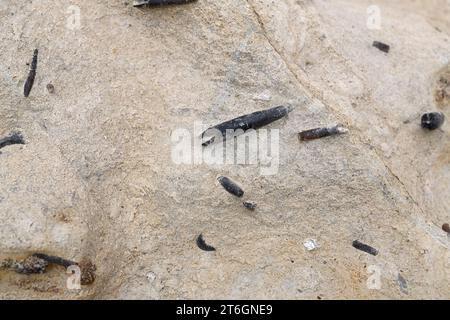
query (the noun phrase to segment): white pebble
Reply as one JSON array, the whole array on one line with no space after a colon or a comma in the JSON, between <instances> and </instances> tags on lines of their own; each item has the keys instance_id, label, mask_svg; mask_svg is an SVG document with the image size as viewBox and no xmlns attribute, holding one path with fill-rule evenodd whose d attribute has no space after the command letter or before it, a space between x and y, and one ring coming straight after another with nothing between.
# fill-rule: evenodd
<instances>
[{"instance_id":1,"label":"white pebble","mask_svg":"<svg viewBox=\"0 0 450 320\"><path fill-rule=\"evenodd\" d=\"M306 239L303 244L308 251L312 251L320 247L320 246L315 239Z\"/></svg>"}]
</instances>

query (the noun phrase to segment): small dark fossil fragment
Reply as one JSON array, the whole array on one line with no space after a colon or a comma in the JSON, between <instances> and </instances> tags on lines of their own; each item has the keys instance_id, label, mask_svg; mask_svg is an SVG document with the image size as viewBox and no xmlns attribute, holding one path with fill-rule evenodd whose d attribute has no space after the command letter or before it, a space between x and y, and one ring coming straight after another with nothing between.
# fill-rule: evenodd
<instances>
[{"instance_id":1,"label":"small dark fossil fragment","mask_svg":"<svg viewBox=\"0 0 450 320\"><path fill-rule=\"evenodd\" d=\"M36 74L38 58L38 50L36 49L35 48L34 52L28 77L25 83L24 88L24 96L27 97L28 97L30 93L33 86Z\"/></svg>"},{"instance_id":2,"label":"small dark fossil fragment","mask_svg":"<svg viewBox=\"0 0 450 320\"><path fill-rule=\"evenodd\" d=\"M135 0L133 4L134 7L151 6L167 5L174 4L184 4L197 1L198 0Z\"/></svg>"},{"instance_id":3,"label":"small dark fossil fragment","mask_svg":"<svg viewBox=\"0 0 450 320\"><path fill-rule=\"evenodd\" d=\"M378 41L374 41L373 44L373 46L386 53L389 53L390 49L390 46L384 43Z\"/></svg>"},{"instance_id":4,"label":"small dark fossil fragment","mask_svg":"<svg viewBox=\"0 0 450 320\"><path fill-rule=\"evenodd\" d=\"M318 139L334 135L345 134L350 130L346 129L343 125L338 124L338 125L332 127L318 128L305 131L299 133L300 140L305 141L311 140Z\"/></svg>"},{"instance_id":5,"label":"small dark fossil fragment","mask_svg":"<svg viewBox=\"0 0 450 320\"><path fill-rule=\"evenodd\" d=\"M230 179L226 177L222 176L218 178L219 183L223 186L225 190L234 195L238 197L242 197L244 195L244 191L234 182Z\"/></svg>"},{"instance_id":6,"label":"small dark fossil fragment","mask_svg":"<svg viewBox=\"0 0 450 320\"><path fill-rule=\"evenodd\" d=\"M25 144L25 142L22 135L19 133L12 133L12 134L4 138L1 138L0 141L0 149L7 146L11 145L20 144Z\"/></svg>"},{"instance_id":7,"label":"small dark fossil fragment","mask_svg":"<svg viewBox=\"0 0 450 320\"><path fill-rule=\"evenodd\" d=\"M202 234L200 234L197 238L196 242L198 247L202 250L205 251L213 251L217 250L215 248L211 246L206 244L203 238Z\"/></svg>"},{"instance_id":8,"label":"small dark fossil fragment","mask_svg":"<svg viewBox=\"0 0 450 320\"><path fill-rule=\"evenodd\" d=\"M363 251L367 253L375 256L378 255L378 250L368 245L362 243L357 240L354 240L352 244L354 248L358 249L359 250Z\"/></svg>"},{"instance_id":9,"label":"small dark fossil fragment","mask_svg":"<svg viewBox=\"0 0 450 320\"><path fill-rule=\"evenodd\" d=\"M48 262L45 260L35 256L31 256L20 262L17 262L13 263L13 268L17 273L26 274L40 274L45 272L48 265Z\"/></svg>"},{"instance_id":10,"label":"small dark fossil fragment","mask_svg":"<svg viewBox=\"0 0 450 320\"><path fill-rule=\"evenodd\" d=\"M400 274L398 274L397 281L398 284L402 293L407 294L408 294L408 287L406 279Z\"/></svg>"},{"instance_id":11,"label":"small dark fossil fragment","mask_svg":"<svg viewBox=\"0 0 450 320\"><path fill-rule=\"evenodd\" d=\"M438 112L434 112L432 113L427 113L422 116L421 122L422 128L430 130L434 130L438 129L442 126L445 121L445 115L442 113Z\"/></svg>"},{"instance_id":12,"label":"small dark fossil fragment","mask_svg":"<svg viewBox=\"0 0 450 320\"><path fill-rule=\"evenodd\" d=\"M52 94L55 92L55 88L53 84L49 83L48 83L46 87L49 93Z\"/></svg>"},{"instance_id":13,"label":"small dark fossil fragment","mask_svg":"<svg viewBox=\"0 0 450 320\"><path fill-rule=\"evenodd\" d=\"M255 202L248 201L244 201L246 202L243 202L244 207L248 209L253 211L254 210L256 209L257 205Z\"/></svg>"},{"instance_id":14,"label":"small dark fossil fragment","mask_svg":"<svg viewBox=\"0 0 450 320\"><path fill-rule=\"evenodd\" d=\"M207 146L215 141L216 135L221 136L225 139L227 138L227 134L234 133L234 135L242 134L247 130L252 129L256 130L280 119L286 116L292 109L291 107L279 106L266 110L259 111L233 119L222 123L208 129L201 134L202 139L206 136L207 140L203 143L203 146ZM238 130L238 132L234 131Z\"/></svg>"},{"instance_id":15,"label":"small dark fossil fragment","mask_svg":"<svg viewBox=\"0 0 450 320\"><path fill-rule=\"evenodd\" d=\"M450 225L447 223L445 223L444 225L443 223L442 230L446 232L450 235Z\"/></svg>"}]
</instances>

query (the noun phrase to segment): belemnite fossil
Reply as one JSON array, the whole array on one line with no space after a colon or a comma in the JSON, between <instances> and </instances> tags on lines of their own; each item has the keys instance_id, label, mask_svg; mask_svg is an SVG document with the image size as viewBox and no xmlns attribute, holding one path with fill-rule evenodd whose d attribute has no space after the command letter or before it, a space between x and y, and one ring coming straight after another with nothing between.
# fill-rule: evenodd
<instances>
[{"instance_id":1,"label":"belemnite fossil","mask_svg":"<svg viewBox=\"0 0 450 320\"><path fill-rule=\"evenodd\" d=\"M388 53L389 53L390 49L390 46L382 42L378 41L374 41L373 44L373 46L383 52Z\"/></svg>"},{"instance_id":2,"label":"belemnite fossil","mask_svg":"<svg viewBox=\"0 0 450 320\"><path fill-rule=\"evenodd\" d=\"M29 73L26 81L24 87L24 97L28 97L30 93L34 83L36 74L38 58L38 49L35 49L34 51L32 60Z\"/></svg>"},{"instance_id":3,"label":"belemnite fossil","mask_svg":"<svg viewBox=\"0 0 450 320\"><path fill-rule=\"evenodd\" d=\"M269 109L255 112L232 119L209 128L201 134L202 139L208 139L201 145L207 146L215 142L217 138L222 137L224 140L229 137L245 133L247 130L251 129L255 130L281 119L289 114L293 109L289 106L280 106Z\"/></svg>"},{"instance_id":4,"label":"belemnite fossil","mask_svg":"<svg viewBox=\"0 0 450 320\"><path fill-rule=\"evenodd\" d=\"M377 256L378 254L378 250L372 247L357 240L354 240L352 244L353 247L361 251L365 252L374 256Z\"/></svg>"},{"instance_id":5,"label":"belemnite fossil","mask_svg":"<svg viewBox=\"0 0 450 320\"><path fill-rule=\"evenodd\" d=\"M244 192L241 187L240 187L233 181L230 178L222 176L217 179L219 182L227 192L238 197L242 197L244 194Z\"/></svg>"}]
</instances>

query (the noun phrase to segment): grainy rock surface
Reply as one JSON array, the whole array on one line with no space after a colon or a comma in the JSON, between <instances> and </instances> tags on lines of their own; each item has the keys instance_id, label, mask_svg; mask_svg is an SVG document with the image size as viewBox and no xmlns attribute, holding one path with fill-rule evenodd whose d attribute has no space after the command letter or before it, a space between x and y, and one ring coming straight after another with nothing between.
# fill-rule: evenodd
<instances>
[{"instance_id":1,"label":"grainy rock surface","mask_svg":"<svg viewBox=\"0 0 450 320\"><path fill-rule=\"evenodd\" d=\"M450 240L440 227L450 220L450 133L448 121L439 131L427 132L420 128L420 114L437 110L450 117L447 89L450 55L450 5L448 1L284 0L201 0L189 5L140 9L122 1L23 1L0 0L0 136L16 131L22 132L27 144L4 147L0 155L0 259L22 259L34 252L44 252L77 261L87 258L96 263L96 282L79 290L67 290L65 269L58 267L49 268L45 274L23 275L0 269L0 298L124 298L128 299L223 298L331 299L336 298L450 298ZM278 175L262 175L258 165L176 165L171 159L171 133L182 127L192 131L195 120L210 125L250 112L288 103L296 108L287 118L268 126L280 130L280 163ZM351 130L349 134L300 144L297 131L343 122ZM218 175L233 177L258 206L255 212L249 211L215 182ZM40 49L36 80L29 98L23 98L23 87L34 48ZM367 8L375 3L381 10L381 30L367 28ZM351 247L354 239L369 244L380 252L374 257ZM200 251L194 239L201 233L216 252ZM388 55L371 46L375 39L391 45ZM310 252L302 244L308 239L315 239L319 246ZM55 93L49 93L46 86L53 83ZM77 27L76 15L79 8L80 22Z\"/></svg>"}]
</instances>

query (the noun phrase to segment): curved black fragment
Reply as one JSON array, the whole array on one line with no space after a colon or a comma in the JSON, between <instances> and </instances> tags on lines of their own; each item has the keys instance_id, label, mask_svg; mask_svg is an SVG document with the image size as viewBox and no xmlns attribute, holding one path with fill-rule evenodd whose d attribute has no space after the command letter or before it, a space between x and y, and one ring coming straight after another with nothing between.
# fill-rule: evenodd
<instances>
[{"instance_id":1,"label":"curved black fragment","mask_svg":"<svg viewBox=\"0 0 450 320\"><path fill-rule=\"evenodd\" d=\"M35 49L33 55L32 61L28 77L25 83L24 88L24 96L27 97L28 97L30 93L33 86L36 74L38 58L38 51L39 50Z\"/></svg>"},{"instance_id":2,"label":"curved black fragment","mask_svg":"<svg viewBox=\"0 0 450 320\"><path fill-rule=\"evenodd\" d=\"M378 250L368 245L362 243L357 240L354 240L352 246L357 249L367 253L375 256L378 255Z\"/></svg>"},{"instance_id":3,"label":"curved black fragment","mask_svg":"<svg viewBox=\"0 0 450 320\"><path fill-rule=\"evenodd\" d=\"M78 263L65 259L55 256L50 256L45 254L39 253L34 253L33 256L46 261L50 264L54 264L62 266L66 268L73 265L78 265Z\"/></svg>"},{"instance_id":4,"label":"curved black fragment","mask_svg":"<svg viewBox=\"0 0 450 320\"><path fill-rule=\"evenodd\" d=\"M222 176L217 179L227 192L238 197L242 197L244 194L244 192L237 184L227 177Z\"/></svg>"},{"instance_id":5,"label":"curved black fragment","mask_svg":"<svg viewBox=\"0 0 450 320\"><path fill-rule=\"evenodd\" d=\"M239 130L236 135L244 132L250 129L254 129L255 130L267 125L284 117L289 114L292 109L291 107L280 106L265 110L259 111L246 115L230 120L209 128L202 133L201 136L203 138L212 134L218 133L220 135L225 139L227 138L227 131L234 131ZM209 140L203 143L203 146L206 146L214 142L214 138L209 137Z\"/></svg>"},{"instance_id":6,"label":"curved black fragment","mask_svg":"<svg viewBox=\"0 0 450 320\"><path fill-rule=\"evenodd\" d=\"M211 246L206 244L203 238L202 234L200 234L197 238L196 242L198 247L202 250L205 251L216 251L216 249L215 248Z\"/></svg>"},{"instance_id":7,"label":"curved black fragment","mask_svg":"<svg viewBox=\"0 0 450 320\"><path fill-rule=\"evenodd\" d=\"M0 141L0 149L7 146L11 145L20 144L25 144L25 142L23 136L19 133L12 133L12 134L4 138L1 138Z\"/></svg>"},{"instance_id":8,"label":"curved black fragment","mask_svg":"<svg viewBox=\"0 0 450 320\"><path fill-rule=\"evenodd\" d=\"M167 5L180 4L186 4L188 3L198 1L196 0L135 0L133 4L134 7L153 6Z\"/></svg>"},{"instance_id":9,"label":"curved black fragment","mask_svg":"<svg viewBox=\"0 0 450 320\"><path fill-rule=\"evenodd\" d=\"M445 116L443 113L439 112L434 112L432 113L427 113L422 116L421 121L422 128L430 130L430 131L438 129L444 124L445 120Z\"/></svg>"}]
</instances>

